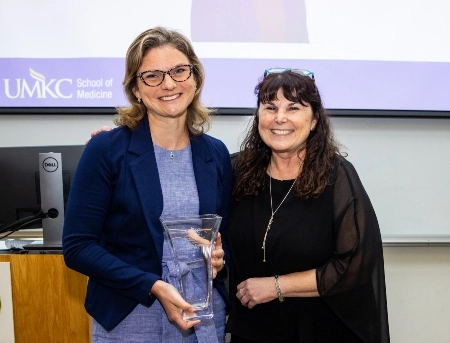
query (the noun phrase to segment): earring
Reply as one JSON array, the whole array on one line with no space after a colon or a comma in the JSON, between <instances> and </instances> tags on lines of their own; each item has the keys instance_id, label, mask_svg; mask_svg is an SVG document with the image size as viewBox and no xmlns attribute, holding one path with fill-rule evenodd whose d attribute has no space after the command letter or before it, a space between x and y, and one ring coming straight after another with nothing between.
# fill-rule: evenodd
<instances>
[{"instance_id":1,"label":"earring","mask_svg":"<svg viewBox=\"0 0 450 343\"><path fill-rule=\"evenodd\" d=\"M138 98L138 102L141 103L141 98Z\"/></svg>"}]
</instances>

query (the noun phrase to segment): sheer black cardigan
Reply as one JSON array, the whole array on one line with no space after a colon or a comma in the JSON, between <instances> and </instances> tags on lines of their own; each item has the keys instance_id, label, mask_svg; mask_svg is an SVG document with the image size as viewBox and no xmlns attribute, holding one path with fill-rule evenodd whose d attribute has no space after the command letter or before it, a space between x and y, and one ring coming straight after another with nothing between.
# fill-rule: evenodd
<instances>
[{"instance_id":1,"label":"sheer black cardigan","mask_svg":"<svg viewBox=\"0 0 450 343\"><path fill-rule=\"evenodd\" d=\"M332 185L333 189L333 219L335 230L334 250L331 258L324 264L316 267L316 276L318 291L322 299L341 320L358 336L365 342L386 343L390 342L387 308L383 252L380 231L375 213L369 198L353 165L343 157L337 155ZM233 166L236 161L238 153L232 155ZM373 318L373 322L368 325L367 318ZM234 296L233 289L230 297Z\"/></svg>"}]
</instances>

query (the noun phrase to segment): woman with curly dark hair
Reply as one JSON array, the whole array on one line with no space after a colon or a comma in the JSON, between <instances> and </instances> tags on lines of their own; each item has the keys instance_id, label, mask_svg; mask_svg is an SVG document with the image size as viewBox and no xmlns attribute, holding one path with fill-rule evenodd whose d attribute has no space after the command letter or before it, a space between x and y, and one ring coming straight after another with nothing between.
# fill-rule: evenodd
<instances>
[{"instance_id":1,"label":"woman with curly dark hair","mask_svg":"<svg viewBox=\"0 0 450 343\"><path fill-rule=\"evenodd\" d=\"M389 342L382 244L378 222L369 198L352 164L345 159L333 137L329 119L323 106L313 73L305 70L276 68L266 70L264 77L255 90L258 98L257 109L247 135L235 160L235 184L227 237L231 252L230 282L231 310L227 326L233 342Z\"/></svg>"}]
</instances>

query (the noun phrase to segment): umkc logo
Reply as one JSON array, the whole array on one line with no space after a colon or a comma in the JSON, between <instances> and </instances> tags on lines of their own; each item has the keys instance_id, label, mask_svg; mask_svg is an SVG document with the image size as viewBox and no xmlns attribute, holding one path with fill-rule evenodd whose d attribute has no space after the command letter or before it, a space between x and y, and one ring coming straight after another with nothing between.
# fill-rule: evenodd
<instances>
[{"instance_id":1,"label":"umkc logo","mask_svg":"<svg viewBox=\"0 0 450 343\"><path fill-rule=\"evenodd\" d=\"M53 98L72 98L72 94L63 94L61 90L61 84L66 83L72 84L72 79L51 79L47 81L45 76L29 68L31 77L35 80L34 84L29 84L26 79L16 79L15 86L13 80L10 85L10 79L4 79L5 87L5 96L11 99L31 97L40 98L46 98L49 96Z\"/></svg>"},{"instance_id":2,"label":"umkc logo","mask_svg":"<svg viewBox=\"0 0 450 343\"><path fill-rule=\"evenodd\" d=\"M49 158L44 159L43 164L42 166L45 171L50 172L55 172L58 168L58 162L55 158L51 157L47 157Z\"/></svg>"}]
</instances>

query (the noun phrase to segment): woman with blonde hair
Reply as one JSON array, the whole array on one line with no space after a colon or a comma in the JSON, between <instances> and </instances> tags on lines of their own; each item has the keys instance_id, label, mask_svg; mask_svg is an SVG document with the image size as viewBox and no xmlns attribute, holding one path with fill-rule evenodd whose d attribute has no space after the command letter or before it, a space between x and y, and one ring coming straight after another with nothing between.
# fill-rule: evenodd
<instances>
[{"instance_id":1,"label":"woman with blonde hair","mask_svg":"<svg viewBox=\"0 0 450 343\"><path fill-rule=\"evenodd\" d=\"M187 38L178 32L159 27L142 32L131 44L126 55L126 70L123 84L130 106L119 109L115 121L118 127L110 131L95 135L86 147L77 169L72 185L66 212L63 239L63 248L66 265L90 277L84 306L93 319L93 342L224 342L227 298L224 280L227 275L224 258L228 258L226 243L219 239L211 261L215 276L213 294L214 318L200 321L183 321L182 311L193 312L193 305L185 302L173 284L173 261L160 221L160 217L191 216L214 213L222 216L221 237L225 235L232 182L232 172L229 152L222 142L205 134L208 127L210 111L201 105L200 98L204 80L203 67Z\"/></svg>"}]
</instances>

